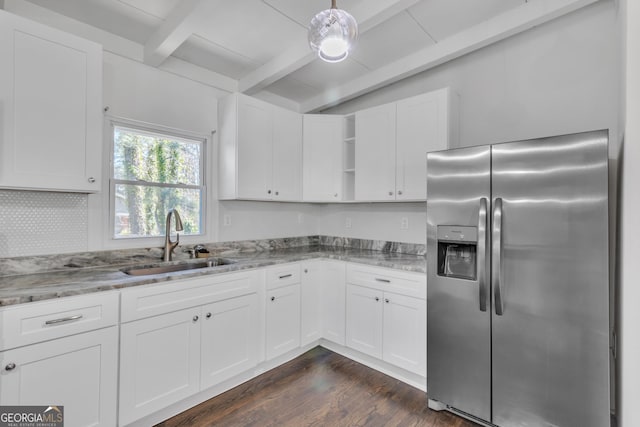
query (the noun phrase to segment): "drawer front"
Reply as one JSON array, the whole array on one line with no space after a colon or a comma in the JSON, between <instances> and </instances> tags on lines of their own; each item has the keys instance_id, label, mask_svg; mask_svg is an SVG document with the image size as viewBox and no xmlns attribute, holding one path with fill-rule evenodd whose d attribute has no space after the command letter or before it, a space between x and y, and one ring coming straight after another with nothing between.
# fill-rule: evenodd
<instances>
[{"instance_id":1,"label":"drawer front","mask_svg":"<svg viewBox=\"0 0 640 427\"><path fill-rule=\"evenodd\" d=\"M263 277L259 270L248 270L240 272L227 273L177 281L166 284L155 284L137 288L122 290L122 299L121 322L128 322L200 305L206 304L256 292Z\"/></svg>"},{"instance_id":2,"label":"drawer front","mask_svg":"<svg viewBox=\"0 0 640 427\"><path fill-rule=\"evenodd\" d=\"M420 273L407 272L379 267L374 267L355 264L347 264L347 283L365 286L387 292L393 292L417 298L426 299L426 274Z\"/></svg>"},{"instance_id":3,"label":"drawer front","mask_svg":"<svg viewBox=\"0 0 640 427\"><path fill-rule=\"evenodd\" d=\"M114 325L118 323L119 305L119 291L112 291L50 300L9 307L0 311L0 322L2 330L2 340L0 340L0 350L5 350L85 332Z\"/></svg>"},{"instance_id":4,"label":"drawer front","mask_svg":"<svg viewBox=\"0 0 640 427\"><path fill-rule=\"evenodd\" d=\"M267 289L273 289L298 283L300 283L301 277L300 263L289 263L266 268L266 281Z\"/></svg>"}]
</instances>

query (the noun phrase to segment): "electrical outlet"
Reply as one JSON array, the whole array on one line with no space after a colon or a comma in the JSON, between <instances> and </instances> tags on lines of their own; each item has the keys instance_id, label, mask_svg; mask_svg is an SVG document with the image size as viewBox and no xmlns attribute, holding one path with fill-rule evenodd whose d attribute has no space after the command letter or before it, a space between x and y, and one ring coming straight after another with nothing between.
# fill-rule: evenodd
<instances>
[{"instance_id":1,"label":"electrical outlet","mask_svg":"<svg viewBox=\"0 0 640 427\"><path fill-rule=\"evenodd\" d=\"M352 219L350 217L346 217L345 224L345 228L350 229L352 226Z\"/></svg>"},{"instance_id":2,"label":"electrical outlet","mask_svg":"<svg viewBox=\"0 0 640 427\"><path fill-rule=\"evenodd\" d=\"M409 224L408 219L407 217L403 217L401 218L400 229L402 230L406 230L409 228Z\"/></svg>"},{"instance_id":3,"label":"electrical outlet","mask_svg":"<svg viewBox=\"0 0 640 427\"><path fill-rule=\"evenodd\" d=\"M230 226L231 226L231 216L227 214L226 213L223 217L223 224L225 227Z\"/></svg>"}]
</instances>

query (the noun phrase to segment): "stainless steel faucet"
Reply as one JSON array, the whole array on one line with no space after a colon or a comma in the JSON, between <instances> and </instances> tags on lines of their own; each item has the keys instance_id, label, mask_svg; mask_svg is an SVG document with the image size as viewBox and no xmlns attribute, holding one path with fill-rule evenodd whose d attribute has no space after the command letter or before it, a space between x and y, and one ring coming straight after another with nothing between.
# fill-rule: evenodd
<instances>
[{"instance_id":1,"label":"stainless steel faucet","mask_svg":"<svg viewBox=\"0 0 640 427\"><path fill-rule=\"evenodd\" d=\"M174 248L179 244L179 231L183 231L183 225L179 214L176 209L171 209L168 213L166 219L165 245L164 246L164 255L163 257L164 261L171 261ZM172 213L175 219L176 241L172 242L170 238L170 231L171 219Z\"/></svg>"}]
</instances>

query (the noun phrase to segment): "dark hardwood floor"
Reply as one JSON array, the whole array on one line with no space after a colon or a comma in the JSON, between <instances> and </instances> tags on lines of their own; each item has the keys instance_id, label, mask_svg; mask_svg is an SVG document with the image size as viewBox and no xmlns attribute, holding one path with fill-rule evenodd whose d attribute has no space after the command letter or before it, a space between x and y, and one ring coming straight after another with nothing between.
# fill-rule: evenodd
<instances>
[{"instance_id":1,"label":"dark hardwood floor","mask_svg":"<svg viewBox=\"0 0 640 427\"><path fill-rule=\"evenodd\" d=\"M426 394L399 381L321 347L317 347L299 357L254 379L159 424L158 427L251 426L324 426L405 426L438 427L478 427L476 424L445 412L436 412L428 409Z\"/></svg>"}]
</instances>

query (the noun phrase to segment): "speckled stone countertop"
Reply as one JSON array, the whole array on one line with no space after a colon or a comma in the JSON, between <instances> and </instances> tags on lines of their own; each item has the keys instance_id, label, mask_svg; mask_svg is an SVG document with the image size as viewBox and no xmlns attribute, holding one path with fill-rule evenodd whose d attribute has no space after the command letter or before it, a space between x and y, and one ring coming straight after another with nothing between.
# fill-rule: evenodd
<instances>
[{"instance_id":1,"label":"speckled stone countertop","mask_svg":"<svg viewBox=\"0 0 640 427\"><path fill-rule=\"evenodd\" d=\"M131 276L121 271L131 266L150 263L167 265L155 257L132 259L122 259L118 262L87 264L69 262L64 265L64 269L48 270L30 274L5 275L0 277L0 307L75 295L119 289L154 283L159 283L247 269L263 267L278 264L319 258L339 260L414 272L426 272L426 260L423 253L403 253L313 243L326 243L316 238L311 245L269 250L237 251L230 253L212 252L211 257L221 256L234 262L228 265L144 276ZM181 264L202 261L204 259L180 259L169 264Z\"/></svg>"}]
</instances>

